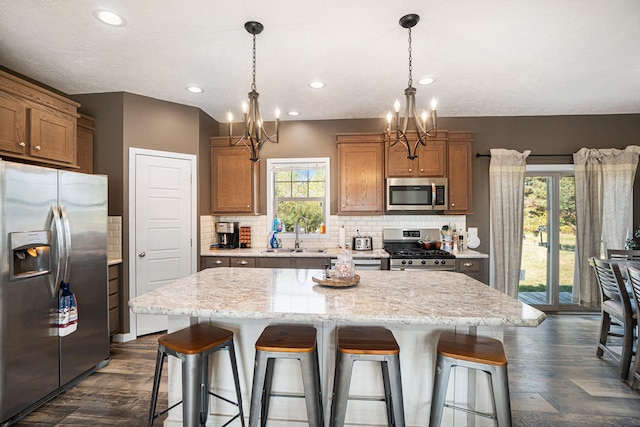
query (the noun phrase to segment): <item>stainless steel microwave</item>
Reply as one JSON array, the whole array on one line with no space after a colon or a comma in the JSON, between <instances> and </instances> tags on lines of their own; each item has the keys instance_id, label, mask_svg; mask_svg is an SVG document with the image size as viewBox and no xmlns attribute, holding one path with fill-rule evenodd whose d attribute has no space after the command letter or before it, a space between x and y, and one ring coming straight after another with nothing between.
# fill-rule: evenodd
<instances>
[{"instance_id":1,"label":"stainless steel microwave","mask_svg":"<svg viewBox=\"0 0 640 427\"><path fill-rule=\"evenodd\" d=\"M386 211L408 211L412 212L425 211L444 211L448 210L448 197L447 178L388 178L386 181Z\"/></svg>"}]
</instances>

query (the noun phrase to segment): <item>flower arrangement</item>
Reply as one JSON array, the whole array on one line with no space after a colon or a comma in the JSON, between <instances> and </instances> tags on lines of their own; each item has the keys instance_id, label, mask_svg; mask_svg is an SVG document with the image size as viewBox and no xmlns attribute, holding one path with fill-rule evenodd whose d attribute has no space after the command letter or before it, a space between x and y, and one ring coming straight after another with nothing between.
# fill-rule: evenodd
<instances>
[{"instance_id":1,"label":"flower arrangement","mask_svg":"<svg viewBox=\"0 0 640 427\"><path fill-rule=\"evenodd\" d=\"M636 250L640 249L640 225L635 231L633 234L633 238L628 238L626 241L625 245L625 249L630 250Z\"/></svg>"}]
</instances>

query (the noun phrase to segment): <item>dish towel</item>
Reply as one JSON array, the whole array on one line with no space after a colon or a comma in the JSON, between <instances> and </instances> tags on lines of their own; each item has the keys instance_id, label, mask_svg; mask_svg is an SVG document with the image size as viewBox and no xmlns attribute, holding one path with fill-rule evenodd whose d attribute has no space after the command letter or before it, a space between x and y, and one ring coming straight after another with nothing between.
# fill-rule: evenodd
<instances>
[{"instance_id":1,"label":"dish towel","mask_svg":"<svg viewBox=\"0 0 640 427\"><path fill-rule=\"evenodd\" d=\"M69 283L61 282L59 297L58 312L58 336L66 336L76 331L78 324L78 313L76 295L71 291Z\"/></svg>"}]
</instances>

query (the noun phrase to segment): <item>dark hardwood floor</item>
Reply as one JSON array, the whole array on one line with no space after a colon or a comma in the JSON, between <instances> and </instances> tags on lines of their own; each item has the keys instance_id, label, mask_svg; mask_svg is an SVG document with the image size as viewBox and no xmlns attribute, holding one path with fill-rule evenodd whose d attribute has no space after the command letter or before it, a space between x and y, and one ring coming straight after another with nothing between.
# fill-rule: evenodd
<instances>
[{"instance_id":1,"label":"dark hardwood floor","mask_svg":"<svg viewBox=\"0 0 640 427\"><path fill-rule=\"evenodd\" d=\"M599 315L572 315L551 315L537 328L507 328L505 332L505 345L509 360L509 374L514 426L566 427L640 426L640 393L617 379L616 364L611 358L601 359L595 356L595 351L599 325ZM157 344L157 334L126 343L112 343L112 359L108 366L97 372L20 421L16 426L146 426ZM166 405L166 390L161 389L159 405ZM162 426L162 418L153 425Z\"/></svg>"}]
</instances>

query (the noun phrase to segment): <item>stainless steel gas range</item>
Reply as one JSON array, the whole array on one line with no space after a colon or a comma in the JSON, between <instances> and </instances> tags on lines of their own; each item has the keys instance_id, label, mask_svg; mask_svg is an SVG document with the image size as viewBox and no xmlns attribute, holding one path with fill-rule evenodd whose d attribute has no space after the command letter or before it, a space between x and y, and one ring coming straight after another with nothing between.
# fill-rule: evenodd
<instances>
[{"instance_id":1,"label":"stainless steel gas range","mask_svg":"<svg viewBox=\"0 0 640 427\"><path fill-rule=\"evenodd\" d=\"M450 252L438 249L424 249L421 242L436 241L440 240L440 233L438 229L424 229L420 228L408 229L395 228L391 229L384 228L383 231L383 248L390 254L390 270L419 270L442 271L455 271L455 255L451 254Z\"/></svg>"}]
</instances>

